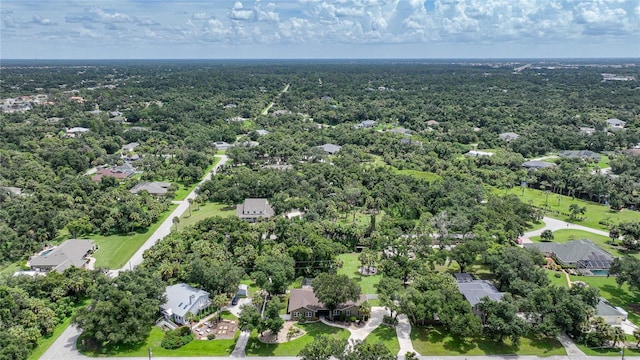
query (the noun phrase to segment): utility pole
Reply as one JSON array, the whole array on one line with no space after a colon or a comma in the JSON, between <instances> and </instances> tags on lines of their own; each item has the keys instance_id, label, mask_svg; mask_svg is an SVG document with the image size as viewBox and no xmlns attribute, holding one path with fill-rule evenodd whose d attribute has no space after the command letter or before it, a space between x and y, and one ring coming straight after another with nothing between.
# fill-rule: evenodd
<instances>
[{"instance_id":1,"label":"utility pole","mask_svg":"<svg viewBox=\"0 0 640 360\"><path fill-rule=\"evenodd\" d=\"M149 360L153 359L152 358L152 351L151 347L148 348L148 352Z\"/></svg>"}]
</instances>

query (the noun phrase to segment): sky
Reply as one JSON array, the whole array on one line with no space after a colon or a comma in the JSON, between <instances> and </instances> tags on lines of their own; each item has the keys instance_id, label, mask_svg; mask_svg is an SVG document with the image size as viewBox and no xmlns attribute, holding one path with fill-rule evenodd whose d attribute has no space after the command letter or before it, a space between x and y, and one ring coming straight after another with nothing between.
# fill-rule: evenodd
<instances>
[{"instance_id":1,"label":"sky","mask_svg":"<svg viewBox=\"0 0 640 360\"><path fill-rule=\"evenodd\" d=\"M74 0L0 0L0 59L292 59L395 58L585 58L640 57L640 0L324 0L267 0L237 1L215 0Z\"/></svg>"}]
</instances>

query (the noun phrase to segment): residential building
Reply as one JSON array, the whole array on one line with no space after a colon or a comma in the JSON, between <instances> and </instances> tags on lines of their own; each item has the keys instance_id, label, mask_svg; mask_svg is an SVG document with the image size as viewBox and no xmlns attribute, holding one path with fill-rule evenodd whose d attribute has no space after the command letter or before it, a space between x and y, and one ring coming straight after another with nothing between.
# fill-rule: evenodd
<instances>
[{"instance_id":1,"label":"residential building","mask_svg":"<svg viewBox=\"0 0 640 360\"><path fill-rule=\"evenodd\" d=\"M136 172L136 168L126 162L124 165L118 166L111 166L113 167L99 169L96 174L92 178L92 180L98 182L103 178L101 177L109 176L113 177L117 179L122 180L132 177Z\"/></svg>"},{"instance_id":2,"label":"residential building","mask_svg":"<svg viewBox=\"0 0 640 360\"><path fill-rule=\"evenodd\" d=\"M625 128L626 122L618 119L616 118L612 118L606 120L607 127L612 130L620 130Z\"/></svg>"},{"instance_id":3,"label":"residential building","mask_svg":"<svg viewBox=\"0 0 640 360\"><path fill-rule=\"evenodd\" d=\"M248 297L249 295L249 289L248 285L244 284L240 284L239 283L238 288L236 295L239 296L243 296Z\"/></svg>"},{"instance_id":4,"label":"residential building","mask_svg":"<svg viewBox=\"0 0 640 360\"><path fill-rule=\"evenodd\" d=\"M341 146L327 143L327 144L315 147L321 150L330 155L333 155L337 153L341 150Z\"/></svg>"},{"instance_id":5,"label":"residential building","mask_svg":"<svg viewBox=\"0 0 640 360\"><path fill-rule=\"evenodd\" d=\"M519 134L512 132L505 132L498 135L500 139L506 142L510 142L519 138L520 136Z\"/></svg>"},{"instance_id":6,"label":"residential building","mask_svg":"<svg viewBox=\"0 0 640 360\"><path fill-rule=\"evenodd\" d=\"M406 136L410 136L412 133L412 131L408 129L401 127L398 127L388 130L389 132Z\"/></svg>"},{"instance_id":7,"label":"residential building","mask_svg":"<svg viewBox=\"0 0 640 360\"><path fill-rule=\"evenodd\" d=\"M504 295L504 293L498 291L494 285L489 280L476 280L473 275L465 273L455 273L453 275L455 279L459 290L472 307L473 314L482 315L477 306L486 298L493 301L501 301Z\"/></svg>"},{"instance_id":8,"label":"residential building","mask_svg":"<svg viewBox=\"0 0 640 360\"><path fill-rule=\"evenodd\" d=\"M256 133L261 136L268 135L269 133L270 132L264 129L258 129L260 130L256 130Z\"/></svg>"},{"instance_id":9,"label":"residential building","mask_svg":"<svg viewBox=\"0 0 640 360\"><path fill-rule=\"evenodd\" d=\"M233 146L233 145L223 141L218 141L214 143L216 150L226 151L227 150L231 147Z\"/></svg>"},{"instance_id":10,"label":"residential building","mask_svg":"<svg viewBox=\"0 0 640 360\"><path fill-rule=\"evenodd\" d=\"M291 315L292 319L303 318L308 319L306 320L316 319L322 316L329 316L329 309L323 304L319 302L310 286L304 286L303 288L297 289L291 289L287 313ZM338 316L342 314L349 317L352 316L359 317L359 305L366 301L366 295L362 294L356 302L350 301L346 303L338 305L333 311L333 316Z\"/></svg>"},{"instance_id":11,"label":"residential building","mask_svg":"<svg viewBox=\"0 0 640 360\"><path fill-rule=\"evenodd\" d=\"M559 157L570 158L580 158L584 160L600 160L600 154L594 152L589 150L563 150L565 151L560 151L558 154Z\"/></svg>"},{"instance_id":12,"label":"residential building","mask_svg":"<svg viewBox=\"0 0 640 360\"><path fill-rule=\"evenodd\" d=\"M239 218L248 222L253 223L257 222L261 220L267 220L276 214L266 199L262 198L249 198L244 200L242 204L237 205L237 209L236 213Z\"/></svg>"},{"instance_id":13,"label":"residential building","mask_svg":"<svg viewBox=\"0 0 640 360\"><path fill-rule=\"evenodd\" d=\"M474 157L484 157L482 156L490 157L494 155L494 153L492 152L488 152L476 150L471 150L464 154L465 156Z\"/></svg>"},{"instance_id":14,"label":"residential building","mask_svg":"<svg viewBox=\"0 0 640 360\"><path fill-rule=\"evenodd\" d=\"M527 161L522 164L523 167L530 170L534 170L553 167L557 165L556 164L548 162L543 161L531 160L532 161Z\"/></svg>"},{"instance_id":15,"label":"residential building","mask_svg":"<svg viewBox=\"0 0 640 360\"><path fill-rule=\"evenodd\" d=\"M614 325L621 325L623 321L627 320L628 314L626 311L619 307L615 307L611 304L604 298L600 298L600 299L596 307L596 311L595 316L603 318L607 324Z\"/></svg>"},{"instance_id":16,"label":"residential building","mask_svg":"<svg viewBox=\"0 0 640 360\"><path fill-rule=\"evenodd\" d=\"M607 275L614 257L606 251L597 246L591 241L587 239L580 239L561 244L552 242L534 243L523 244L525 248L536 248L548 256L553 257L558 264L566 268L574 268L581 271L583 275Z\"/></svg>"},{"instance_id":17,"label":"residential building","mask_svg":"<svg viewBox=\"0 0 640 360\"><path fill-rule=\"evenodd\" d=\"M7 195L11 195L20 196L24 195L22 191L22 188L9 186L0 186L0 192L3 192L7 194Z\"/></svg>"},{"instance_id":18,"label":"residential building","mask_svg":"<svg viewBox=\"0 0 640 360\"><path fill-rule=\"evenodd\" d=\"M591 135L595 133L596 131L596 129L591 127L580 127L579 130L580 134L587 135Z\"/></svg>"},{"instance_id":19,"label":"residential building","mask_svg":"<svg viewBox=\"0 0 640 360\"><path fill-rule=\"evenodd\" d=\"M66 241L54 248L48 249L33 257L27 264L31 270L41 272L56 271L61 273L66 269L72 266L79 268L85 268L89 261L87 256L96 250L96 245L92 240L76 239L72 239Z\"/></svg>"},{"instance_id":20,"label":"residential building","mask_svg":"<svg viewBox=\"0 0 640 360\"><path fill-rule=\"evenodd\" d=\"M82 127L71 127L73 128L66 129L65 132L67 137L75 137L79 135L83 134L90 131L90 129Z\"/></svg>"},{"instance_id":21,"label":"residential building","mask_svg":"<svg viewBox=\"0 0 640 360\"><path fill-rule=\"evenodd\" d=\"M166 195L171 184L166 182L143 182L136 184L132 189L131 187L130 192L134 194L138 194L143 191L145 191L154 196L164 196Z\"/></svg>"},{"instance_id":22,"label":"residential building","mask_svg":"<svg viewBox=\"0 0 640 360\"><path fill-rule=\"evenodd\" d=\"M209 293L203 290L194 288L184 283L178 284L166 287L165 294L167 302L160 306L161 311L166 319L174 322L179 325L183 325L187 322L188 314L197 315L202 311L212 305L209 297Z\"/></svg>"},{"instance_id":23,"label":"residential building","mask_svg":"<svg viewBox=\"0 0 640 360\"><path fill-rule=\"evenodd\" d=\"M366 120L361 122L354 127L359 128L373 128L373 127L377 126L378 122L373 120Z\"/></svg>"},{"instance_id":24,"label":"residential building","mask_svg":"<svg viewBox=\"0 0 640 360\"><path fill-rule=\"evenodd\" d=\"M137 142L132 142L128 144L127 144L122 147L122 151L131 152L135 150L140 144Z\"/></svg>"}]
</instances>

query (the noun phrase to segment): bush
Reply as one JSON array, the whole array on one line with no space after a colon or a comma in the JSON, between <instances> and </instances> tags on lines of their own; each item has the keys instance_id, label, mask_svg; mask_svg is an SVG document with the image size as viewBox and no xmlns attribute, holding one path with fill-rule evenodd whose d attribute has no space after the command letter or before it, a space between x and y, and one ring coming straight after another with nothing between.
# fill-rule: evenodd
<instances>
[{"instance_id":1,"label":"bush","mask_svg":"<svg viewBox=\"0 0 640 360\"><path fill-rule=\"evenodd\" d=\"M556 278L561 278L561 274L559 273L555 273L554 276Z\"/></svg>"},{"instance_id":2,"label":"bush","mask_svg":"<svg viewBox=\"0 0 640 360\"><path fill-rule=\"evenodd\" d=\"M389 325L394 326L398 324L398 322L397 318L393 318L395 317L385 315L383 318L383 324L385 324Z\"/></svg>"},{"instance_id":3,"label":"bush","mask_svg":"<svg viewBox=\"0 0 640 360\"><path fill-rule=\"evenodd\" d=\"M210 340L214 340L216 336L215 335L214 333L210 333L207 335L207 339Z\"/></svg>"},{"instance_id":4,"label":"bush","mask_svg":"<svg viewBox=\"0 0 640 360\"><path fill-rule=\"evenodd\" d=\"M181 347L187 344L192 341L194 337L189 327L181 327L175 330L170 330L165 333L165 336L161 342L161 346L166 349L176 349Z\"/></svg>"},{"instance_id":5,"label":"bush","mask_svg":"<svg viewBox=\"0 0 640 360\"><path fill-rule=\"evenodd\" d=\"M348 319L349 322L354 322L356 321L356 317L354 316L350 316Z\"/></svg>"}]
</instances>

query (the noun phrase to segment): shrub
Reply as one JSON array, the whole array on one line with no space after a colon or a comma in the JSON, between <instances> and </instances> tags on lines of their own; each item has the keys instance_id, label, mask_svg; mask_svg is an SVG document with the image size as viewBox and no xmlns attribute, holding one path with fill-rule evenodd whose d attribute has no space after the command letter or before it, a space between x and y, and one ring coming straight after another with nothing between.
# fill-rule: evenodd
<instances>
[{"instance_id":1,"label":"shrub","mask_svg":"<svg viewBox=\"0 0 640 360\"><path fill-rule=\"evenodd\" d=\"M349 322L354 322L356 321L356 317L354 316L350 316L348 319Z\"/></svg>"},{"instance_id":2,"label":"shrub","mask_svg":"<svg viewBox=\"0 0 640 360\"><path fill-rule=\"evenodd\" d=\"M398 321L397 318L393 318L395 317L385 315L383 318L383 324L385 324L393 326L397 325Z\"/></svg>"},{"instance_id":3,"label":"shrub","mask_svg":"<svg viewBox=\"0 0 640 360\"><path fill-rule=\"evenodd\" d=\"M561 274L559 273L555 273L554 276L556 278L561 278Z\"/></svg>"},{"instance_id":4,"label":"shrub","mask_svg":"<svg viewBox=\"0 0 640 360\"><path fill-rule=\"evenodd\" d=\"M187 344L192 341L194 337L189 327L181 327L175 330L170 330L165 333L165 336L161 342L161 346L166 349L176 349L181 347Z\"/></svg>"},{"instance_id":5,"label":"shrub","mask_svg":"<svg viewBox=\"0 0 640 360\"><path fill-rule=\"evenodd\" d=\"M214 333L210 333L207 335L207 339L210 340L214 340L216 336L215 335Z\"/></svg>"}]
</instances>

